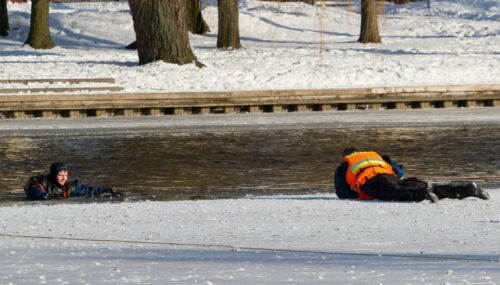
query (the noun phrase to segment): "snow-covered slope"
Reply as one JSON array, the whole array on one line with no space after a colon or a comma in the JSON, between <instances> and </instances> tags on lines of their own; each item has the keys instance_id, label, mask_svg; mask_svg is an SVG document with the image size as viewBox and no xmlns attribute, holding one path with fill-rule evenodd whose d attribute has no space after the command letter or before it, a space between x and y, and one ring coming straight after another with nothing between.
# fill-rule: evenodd
<instances>
[{"instance_id":1,"label":"snow-covered slope","mask_svg":"<svg viewBox=\"0 0 500 285\"><path fill-rule=\"evenodd\" d=\"M230 51L220 51L215 48L217 35L217 9L213 2L202 11L212 30L208 35L191 35L191 43L198 58L207 68L199 69L193 65L179 66L159 62L139 67L137 53L121 48L135 40L132 22L127 3L52 4L50 18L51 32L58 47L50 50L34 50L22 44L28 35L30 4L10 4L11 35L5 39L0 39L0 78L93 77L112 76L128 91L189 91L353 87L498 83L500 60L499 48L500 42L499 0L475 1L433 0L431 10L427 10L425 1L403 6L385 5L386 13L378 18L383 44L357 44L360 19L356 2L353 9L312 6L301 3L280 3L240 0L240 26L243 49Z\"/></svg>"}]
</instances>

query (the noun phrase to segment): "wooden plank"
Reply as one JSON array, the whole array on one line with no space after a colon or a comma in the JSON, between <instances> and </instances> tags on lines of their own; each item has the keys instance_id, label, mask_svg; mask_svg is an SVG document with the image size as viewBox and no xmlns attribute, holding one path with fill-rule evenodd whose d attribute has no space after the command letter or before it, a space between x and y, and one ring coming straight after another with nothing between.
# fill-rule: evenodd
<instances>
[{"instance_id":1,"label":"wooden plank","mask_svg":"<svg viewBox=\"0 0 500 285\"><path fill-rule=\"evenodd\" d=\"M333 109L331 104L323 104L320 106L321 110L322 111L326 111L324 112L332 111Z\"/></svg>"},{"instance_id":2,"label":"wooden plank","mask_svg":"<svg viewBox=\"0 0 500 285\"><path fill-rule=\"evenodd\" d=\"M108 116L108 113L106 109L98 109L95 111L95 115L98 117L103 117Z\"/></svg>"},{"instance_id":3,"label":"wooden plank","mask_svg":"<svg viewBox=\"0 0 500 285\"><path fill-rule=\"evenodd\" d=\"M284 112L284 109L282 105L273 105L272 107L272 111L276 113Z\"/></svg>"},{"instance_id":4,"label":"wooden plank","mask_svg":"<svg viewBox=\"0 0 500 285\"><path fill-rule=\"evenodd\" d=\"M444 108L447 108L456 107L456 105L454 101L444 101Z\"/></svg>"},{"instance_id":5,"label":"wooden plank","mask_svg":"<svg viewBox=\"0 0 500 285\"><path fill-rule=\"evenodd\" d=\"M249 112L252 113L258 113L262 112L262 111L259 106L250 106L249 108Z\"/></svg>"},{"instance_id":6,"label":"wooden plank","mask_svg":"<svg viewBox=\"0 0 500 285\"><path fill-rule=\"evenodd\" d=\"M123 116L128 117L133 117L138 115L138 114L135 109L128 109L128 108L123 110Z\"/></svg>"},{"instance_id":7,"label":"wooden plank","mask_svg":"<svg viewBox=\"0 0 500 285\"><path fill-rule=\"evenodd\" d=\"M41 111L41 117L46 118L51 118L56 117L56 115L54 111L48 110L43 110L45 111Z\"/></svg>"},{"instance_id":8,"label":"wooden plank","mask_svg":"<svg viewBox=\"0 0 500 285\"><path fill-rule=\"evenodd\" d=\"M395 104L395 108L398 109L407 109L407 104L404 102L396 102Z\"/></svg>"},{"instance_id":9,"label":"wooden plank","mask_svg":"<svg viewBox=\"0 0 500 285\"><path fill-rule=\"evenodd\" d=\"M184 115L185 113L185 112L184 108L175 108L174 111L174 115Z\"/></svg>"},{"instance_id":10,"label":"wooden plank","mask_svg":"<svg viewBox=\"0 0 500 285\"><path fill-rule=\"evenodd\" d=\"M306 105L301 104L297 106L297 112L305 112L309 111L309 109L307 105Z\"/></svg>"},{"instance_id":11,"label":"wooden plank","mask_svg":"<svg viewBox=\"0 0 500 285\"><path fill-rule=\"evenodd\" d=\"M467 107L475 107L477 106L477 102L474 100L468 100L466 101Z\"/></svg>"},{"instance_id":12,"label":"wooden plank","mask_svg":"<svg viewBox=\"0 0 500 285\"><path fill-rule=\"evenodd\" d=\"M209 114L210 112L210 108L208 107L201 107L200 112L200 114Z\"/></svg>"},{"instance_id":13,"label":"wooden plank","mask_svg":"<svg viewBox=\"0 0 500 285\"><path fill-rule=\"evenodd\" d=\"M160 109L158 108L150 108L148 114L148 115L153 116L160 116L161 114Z\"/></svg>"},{"instance_id":14,"label":"wooden plank","mask_svg":"<svg viewBox=\"0 0 500 285\"><path fill-rule=\"evenodd\" d=\"M24 118L26 117L25 112L21 111L13 111L11 114L12 118Z\"/></svg>"},{"instance_id":15,"label":"wooden plank","mask_svg":"<svg viewBox=\"0 0 500 285\"><path fill-rule=\"evenodd\" d=\"M346 104L346 110L355 110L356 108L356 104Z\"/></svg>"},{"instance_id":16,"label":"wooden plank","mask_svg":"<svg viewBox=\"0 0 500 285\"><path fill-rule=\"evenodd\" d=\"M81 117L82 115L80 111L81 110L70 110L68 115L69 115L70 118Z\"/></svg>"},{"instance_id":17,"label":"wooden plank","mask_svg":"<svg viewBox=\"0 0 500 285\"><path fill-rule=\"evenodd\" d=\"M224 113L228 114L235 113L235 107L231 106L225 106L224 109Z\"/></svg>"},{"instance_id":18,"label":"wooden plank","mask_svg":"<svg viewBox=\"0 0 500 285\"><path fill-rule=\"evenodd\" d=\"M426 101L422 102L420 102L420 108L431 108L431 106L430 102Z\"/></svg>"}]
</instances>

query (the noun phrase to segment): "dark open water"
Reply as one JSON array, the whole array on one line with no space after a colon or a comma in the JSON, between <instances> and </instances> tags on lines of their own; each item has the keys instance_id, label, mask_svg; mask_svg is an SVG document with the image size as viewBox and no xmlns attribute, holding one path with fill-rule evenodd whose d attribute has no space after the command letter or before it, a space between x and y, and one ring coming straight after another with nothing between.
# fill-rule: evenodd
<instances>
[{"instance_id":1,"label":"dark open water","mask_svg":"<svg viewBox=\"0 0 500 285\"><path fill-rule=\"evenodd\" d=\"M110 133L88 134L61 133L14 136L0 135L0 201L22 200L24 196L22 188L28 177L46 171L52 161L66 161L72 165L71 176L91 185L107 186L126 191L130 200L150 199L157 200L222 198L242 197L248 194L254 195L284 193L312 193L332 191L332 174L340 160L340 153L345 146L352 145L362 149L373 149L387 154L406 167L408 175L436 181L451 180L475 180L487 187L500 187L500 125L469 125L465 126L439 127L372 128L349 130L335 128L273 129L202 132L198 131L174 132L167 130L122 131Z\"/></svg>"}]
</instances>

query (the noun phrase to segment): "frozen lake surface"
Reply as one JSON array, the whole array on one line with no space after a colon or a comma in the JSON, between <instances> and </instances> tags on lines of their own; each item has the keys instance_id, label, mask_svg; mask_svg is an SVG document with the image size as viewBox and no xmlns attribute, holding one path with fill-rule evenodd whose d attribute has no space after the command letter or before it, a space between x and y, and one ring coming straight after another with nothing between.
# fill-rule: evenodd
<instances>
[{"instance_id":1,"label":"frozen lake surface","mask_svg":"<svg viewBox=\"0 0 500 285\"><path fill-rule=\"evenodd\" d=\"M46 172L52 161L64 161L71 164L73 177L92 185L110 186L127 192L130 200L171 200L243 197L249 195L332 193L332 173L341 159L342 148L353 145L361 149L374 149L387 154L406 167L408 175L434 181L473 180L488 187L499 186L500 124L493 122L499 115L492 115L498 108L482 108L466 110L420 110L407 112L406 119L395 120L402 112L361 111L334 113L317 113L270 115L227 115L129 119L123 118L64 120L11 120L0 125L0 153L2 160L0 170L0 200L20 201L23 196L22 186L29 176ZM418 117L430 119L427 123L418 123ZM91 126L101 121L102 126ZM78 128L68 129L78 123ZM46 123L44 128L37 123Z\"/></svg>"}]
</instances>

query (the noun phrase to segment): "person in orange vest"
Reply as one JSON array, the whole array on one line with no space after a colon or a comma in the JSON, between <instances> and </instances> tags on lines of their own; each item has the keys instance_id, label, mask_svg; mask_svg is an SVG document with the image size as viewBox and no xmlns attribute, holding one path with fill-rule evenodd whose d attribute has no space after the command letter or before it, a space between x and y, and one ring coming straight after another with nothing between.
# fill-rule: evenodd
<instances>
[{"instance_id":1,"label":"person in orange vest","mask_svg":"<svg viewBox=\"0 0 500 285\"><path fill-rule=\"evenodd\" d=\"M368 200L375 199L389 201L417 202L427 200L434 202L444 198L461 199L469 197L476 197L485 200L489 199L488 193L482 189L474 182L456 182L444 184L430 184L415 178L405 178L405 172L403 167L390 159L388 156L372 151L359 151L351 146L343 150L343 160L336 170L334 180L336 193L339 199L357 199Z\"/></svg>"}]
</instances>

